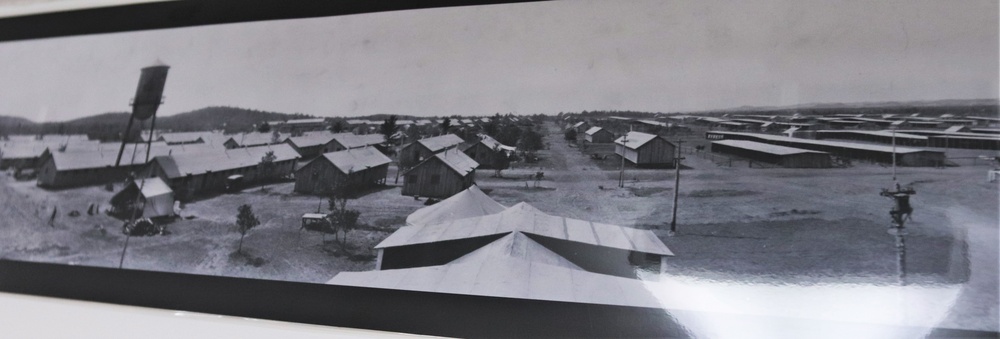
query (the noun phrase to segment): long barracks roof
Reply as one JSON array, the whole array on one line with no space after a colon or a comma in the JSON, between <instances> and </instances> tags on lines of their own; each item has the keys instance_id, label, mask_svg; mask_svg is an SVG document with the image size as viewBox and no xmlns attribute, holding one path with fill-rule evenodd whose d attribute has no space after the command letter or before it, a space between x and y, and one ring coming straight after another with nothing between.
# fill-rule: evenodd
<instances>
[{"instance_id":1,"label":"long barracks roof","mask_svg":"<svg viewBox=\"0 0 1000 339\"><path fill-rule=\"evenodd\" d=\"M894 137L904 139L923 140L927 140L927 137L918 135L899 132L895 132L882 130L881 131L857 130L820 130L816 132L819 134L826 134L841 133L852 134L869 135L887 137Z\"/></svg>"},{"instance_id":2,"label":"long barracks roof","mask_svg":"<svg viewBox=\"0 0 1000 339\"><path fill-rule=\"evenodd\" d=\"M289 135L279 133L277 139L274 138L273 132L263 133L255 132L253 133L249 133L232 135L227 140L227 141L231 140L241 147L248 146L256 146L280 143L284 141Z\"/></svg>"},{"instance_id":3,"label":"long barracks roof","mask_svg":"<svg viewBox=\"0 0 1000 339\"><path fill-rule=\"evenodd\" d=\"M46 150L53 152L64 146L67 151L87 150L91 150L99 148L101 144L97 141L85 140L65 140L51 139L45 140L23 139L10 139L12 140L0 142L0 158L8 159L17 158L36 158L42 156Z\"/></svg>"},{"instance_id":4,"label":"long barracks roof","mask_svg":"<svg viewBox=\"0 0 1000 339\"><path fill-rule=\"evenodd\" d=\"M259 165L267 152L273 151L275 157L274 162L281 162L300 158L299 154L288 144L277 144L273 145L240 148L227 150L221 149L215 149L204 152L173 154L169 156L159 156L155 158L166 173L167 177L172 179L189 175L200 175L209 172L217 172Z\"/></svg>"},{"instance_id":5,"label":"long barracks roof","mask_svg":"<svg viewBox=\"0 0 1000 339\"><path fill-rule=\"evenodd\" d=\"M946 136L951 137L990 137L990 135L985 135L980 133L962 132L937 131L933 130L901 130L896 132L898 133L901 132L929 136L935 136L942 137Z\"/></svg>"},{"instance_id":6,"label":"long barracks roof","mask_svg":"<svg viewBox=\"0 0 1000 339\"><path fill-rule=\"evenodd\" d=\"M334 134L327 132L319 133L306 134L301 136L295 137L290 137L285 140L291 143L295 146L299 148L319 146L324 145L334 138Z\"/></svg>"},{"instance_id":7,"label":"long barracks roof","mask_svg":"<svg viewBox=\"0 0 1000 339\"><path fill-rule=\"evenodd\" d=\"M283 123L286 124L291 125L304 124L318 124L325 123L325 119L323 118L312 118L310 119L298 119L288 120Z\"/></svg>"},{"instance_id":8,"label":"long barracks roof","mask_svg":"<svg viewBox=\"0 0 1000 339\"><path fill-rule=\"evenodd\" d=\"M402 227L379 244L374 248L382 248L422 244L507 233L518 232L598 246L668 256L674 255L651 231L549 215L543 213L531 206L522 202L496 214L454 220L441 223L425 225L421 227L409 226Z\"/></svg>"},{"instance_id":9,"label":"long barracks roof","mask_svg":"<svg viewBox=\"0 0 1000 339\"><path fill-rule=\"evenodd\" d=\"M461 138L453 134L447 134L439 136L417 140L416 142L422 145L432 152L437 152L441 150L446 149L459 144L463 142Z\"/></svg>"},{"instance_id":10,"label":"long barracks roof","mask_svg":"<svg viewBox=\"0 0 1000 339\"><path fill-rule=\"evenodd\" d=\"M57 171L104 168L114 167L121 144L100 144L101 148L76 151L68 149L64 152L49 150ZM150 158L151 162L155 157L175 154L209 152L221 150L221 148L198 144L197 148L192 145L185 145L169 146L162 142L153 142L150 148ZM120 162L120 166L128 166L145 164L147 143L131 143L126 145Z\"/></svg>"},{"instance_id":11,"label":"long barracks roof","mask_svg":"<svg viewBox=\"0 0 1000 339\"><path fill-rule=\"evenodd\" d=\"M161 133L153 140L158 141L164 141L168 143L189 143L196 142L199 138L204 143L209 144L222 143L228 138L221 133L205 131L199 131L195 132L169 132Z\"/></svg>"},{"instance_id":12,"label":"long barracks roof","mask_svg":"<svg viewBox=\"0 0 1000 339\"><path fill-rule=\"evenodd\" d=\"M893 147L889 146L865 144L859 143L834 141L805 139L756 133L731 132L711 131L707 133L753 137L766 141L788 142L793 143L829 146L868 151L891 153L893 152ZM895 147L895 153L933 152L925 149L904 147Z\"/></svg>"},{"instance_id":13,"label":"long barracks roof","mask_svg":"<svg viewBox=\"0 0 1000 339\"><path fill-rule=\"evenodd\" d=\"M372 134L356 135L352 133L337 133L333 135L333 140L335 140L346 148L357 148L378 145L385 142L385 137L381 134Z\"/></svg>"},{"instance_id":14,"label":"long barracks roof","mask_svg":"<svg viewBox=\"0 0 1000 339\"><path fill-rule=\"evenodd\" d=\"M323 154L323 158L327 160L343 173L359 172L366 169L388 164L392 161L374 147L361 148L351 149Z\"/></svg>"},{"instance_id":15,"label":"long barracks roof","mask_svg":"<svg viewBox=\"0 0 1000 339\"><path fill-rule=\"evenodd\" d=\"M663 139L663 137L656 135L634 131L630 131L625 135L613 141L617 144L624 144L625 147L632 149L636 149L644 145L654 139L659 138ZM672 145L674 145L665 139L663 140Z\"/></svg>"},{"instance_id":16,"label":"long barracks roof","mask_svg":"<svg viewBox=\"0 0 1000 339\"><path fill-rule=\"evenodd\" d=\"M829 153L775 145L745 140L718 140L711 143L751 150L776 155L785 155L809 153L820 154L827 154Z\"/></svg>"}]
</instances>

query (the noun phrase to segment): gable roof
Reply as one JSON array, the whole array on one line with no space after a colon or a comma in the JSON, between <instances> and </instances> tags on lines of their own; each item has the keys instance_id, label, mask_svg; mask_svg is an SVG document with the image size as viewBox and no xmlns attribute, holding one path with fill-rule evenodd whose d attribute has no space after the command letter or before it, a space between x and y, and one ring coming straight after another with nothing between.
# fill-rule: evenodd
<instances>
[{"instance_id":1,"label":"gable roof","mask_svg":"<svg viewBox=\"0 0 1000 339\"><path fill-rule=\"evenodd\" d=\"M159 178L152 177L154 178L139 179L134 181L129 185L133 185L137 187L142 187L141 192L143 196L148 198L173 193L172 189L163 181Z\"/></svg>"},{"instance_id":2,"label":"gable roof","mask_svg":"<svg viewBox=\"0 0 1000 339\"><path fill-rule=\"evenodd\" d=\"M632 149L636 149L644 145L654 139L659 138L671 145L674 145L669 141L665 140L664 138L657 135L633 131L630 131L623 136L618 138L613 142L616 144L624 144L625 147Z\"/></svg>"},{"instance_id":3,"label":"gable roof","mask_svg":"<svg viewBox=\"0 0 1000 339\"><path fill-rule=\"evenodd\" d=\"M334 134L330 133L313 133L311 134L305 134L301 136L295 137L290 137L286 139L286 142L289 142L296 147L301 148L319 146L324 145L334 138Z\"/></svg>"},{"instance_id":4,"label":"gable roof","mask_svg":"<svg viewBox=\"0 0 1000 339\"><path fill-rule=\"evenodd\" d=\"M479 134L480 140L477 144L483 144L486 147L492 150L498 149L510 152L516 151L516 147L504 145L495 139L485 134ZM473 144L466 148L467 149L475 146L476 144Z\"/></svg>"},{"instance_id":5,"label":"gable roof","mask_svg":"<svg viewBox=\"0 0 1000 339\"><path fill-rule=\"evenodd\" d=\"M93 148L78 150L69 147L65 152L55 151L47 152L54 162L57 171L114 167L121 144L100 144ZM221 149L202 144L170 146L162 142L152 142L150 146L150 160L152 161L155 157L173 154L208 152ZM128 166L145 164L147 144L143 143L128 143L123 151L120 166Z\"/></svg>"},{"instance_id":6,"label":"gable roof","mask_svg":"<svg viewBox=\"0 0 1000 339\"><path fill-rule=\"evenodd\" d=\"M264 133L254 132L255 133L236 134L227 139L226 142L231 141L237 145L241 146L255 146L282 143L289 135L280 133L276 141L274 139L273 132Z\"/></svg>"},{"instance_id":7,"label":"gable roof","mask_svg":"<svg viewBox=\"0 0 1000 339\"><path fill-rule=\"evenodd\" d=\"M434 224L459 219L487 215L502 212L506 207L495 201L480 190L478 186L473 185L467 189L437 203L417 210L409 215L406 219L407 226L421 226L429 224Z\"/></svg>"},{"instance_id":8,"label":"gable roof","mask_svg":"<svg viewBox=\"0 0 1000 339\"><path fill-rule=\"evenodd\" d=\"M337 133L332 135L332 139L336 141L345 148L357 148L378 145L385 141L384 136L380 134L372 134L358 135L351 133Z\"/></svg>"},{"instance_id":9,"label":"gable roof","mask_svg":"<svg viewBox=\"0 0 1000 339\"><path fill-rule=\"evenodd\" d=\"M893 153L893 147L889 146L851 142L847 142L824 140L818 140L798 138L766 134L754 133L714 131L707 132L708 133L752 137L763 141L782 142L787 142L802 145L818 145L838 147L861 150ZM902 154L907 153L928 152L929 150L925 149L896 146L895 153Z\"/></svg>"},{"instance_id":10,"label":"gable roof","mask_svg":"<svg viewBox=\"0 0 1000 339\"><path fill-rule=\"evenodd\" d=\"M34 158L42 156L46 150L53 152L57 151L60 147L65 146L67 151L83 151L96 150L102 148L103 144L96 140L63 139L63 140L52 138L40 140L21 138L16 138L9 140L0 142L0 158L8 159L11 158ZM115 147L116 152L119 149Z\"/></svg>"},{"instance_id":11,"label":"gable roof","mask_svg":"<svg viewBox=\"0 0 1000 339\"><path fill-rule=\"evenodd\" d=\"M435 154L433 158L436 158L441 160L449 167L461 175L464 176L479 166L479 163L464 153L459 151L447 151Z\"/></svg>"},{"instance_id":12,"label":"gable roof","mask_svg":"<svg viewBox=\"0 0 1000 339\"><path fill-rule=\"evenodd\" d=\"M770 144L746 140L740 140L730 139L726 140L713 141L712 144L717 144L747 149L775 155L785 155L809 153L820 154L829 154L824 152L788 147Z\"/></svg>"},{"instance_id":13,"label":"gable roof","mask_svg":"<svg viewBox=\"0 0 1000 339\"><path fill-rule=\"evenodd\" d=\"M359 171L378 166L389 164L392 161L386 156L373 147L350 149L336 152L332 152L323 154L322 158L330 163L342 173L346 174Z\"/></svg>"},{"instance_id":14,"label":"gable roof","mask_svg":"<svg viewBox=\"0 0 1000 339\"><path fill-rule=\"evenodd\" d=\"M422 145L432 152L437 152L451 147L459 144L463 142L461 138L453 134L447 134L439 136L417 140L416 142Z\"/></svg>"},{"instance_id":15,"label":"gable roof","mask_svg":"<svg viewBox=\"0 0 1000 339\"><path fill-rule=\"evenodd\" d=\"M421 227L404 226L374 247L383 248L422 244L515 232L527 233L552 238L598 246L669 256L674 254L651 231L549 215L541 212L530 205L522 202L506 209L498 213L425 225Z\"/></svg>"},{"instance_id":16,"label":"gable roof","mask_svg":"<svg viewBox=\"0 0 1000 339\"><path fill-rule=\"evenodd\" d=\"M598 127L594 126L596 127L592 127L583 133L587 134L585 135L593 135L598 132L603 131L608 131L600 127ZM608 133L610 133L609 130Z\"/></svg>"},{"instance_id":17,"label":"gable roof","mask_svg":"<svg viewBox=\"0 0 1000 339\"><path fill-rule=\"evenodd\" d=\"M171 179L191 175L200 175L209 172L217 172L234 169L255 166L259 164L266 153L270 151L274 151L275 162L291 160L300 158L300 156L289 144L280 144L232 149L214 149L210 151L174 154L167 156L158 156L154 159L164 171L167 177Z\"/></svg>"},{"instance_id":18,"label":"gable roof","mask_svg":"<svg viewBox=\"0 0 1000 339\"><path fill-rule=\"evenodd\" d=\"M340 272L326 284L483 296L641 307L661 307L658 300L650 295L643 281L585 271L522 234L509 234L446 265L362 272Z\"/></svg>"}]
</instances>

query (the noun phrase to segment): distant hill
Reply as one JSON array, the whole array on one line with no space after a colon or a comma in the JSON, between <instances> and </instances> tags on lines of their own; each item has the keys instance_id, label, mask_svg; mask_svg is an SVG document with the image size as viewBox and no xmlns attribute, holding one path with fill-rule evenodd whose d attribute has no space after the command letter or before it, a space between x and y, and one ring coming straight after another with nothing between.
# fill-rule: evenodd
<instances>
[{"instance_id":1,"label":"distant hill","mask_svg":"<svg viewBox=\"0 0 1000 339\"><path fill-rule=\"evenodd\" d=\"M251 130L254 125L266 121L272 121L296 119L314 118L314 116L296 113L290 114L232 107L218 106L214 107L208 107L192 111L164 117L159 117L157 121L157 129L164 129L176 131L192 131L214 129L223 129L230 132L245 131Z\"/></svg>"},{"instance_id":2,"label":"distant hill","mask_svg":"<svg viewBox=\"0 0 1000 339\"><path fill-rule=\"evenodd\" d=\"M204 108L174 115L157 117L156 126L157 130L190 131L217 129L223 129L229 132L248 131L256 124L265 121L311 118L312 116L301 114L290 114L255 110L233 107L218 106ZM107 140L120 140L120 133L127 127L129 112L109 112L66 121L38 123L19 117L0 116L0 134L88 134L92 139Z\"/></svg>"}]
</instances>

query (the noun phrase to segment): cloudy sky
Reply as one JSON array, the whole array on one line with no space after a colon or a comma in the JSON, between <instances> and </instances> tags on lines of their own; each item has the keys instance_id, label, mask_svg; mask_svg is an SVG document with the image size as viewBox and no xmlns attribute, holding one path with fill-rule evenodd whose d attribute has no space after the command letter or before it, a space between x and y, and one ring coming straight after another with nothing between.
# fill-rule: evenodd
<instances>
[{"instance_id":1,"label":"cloudy sky","mask_svg":"<svg viewBox=\"0 0 1000 339\"><path fill-rule=\"evenodd\" d=\"M605 109L674 112L737 107L816 103L998 98L998 40L998 3L994 1L790 1L575 1L420 10L336 17L220 25L0 43L0 115L24 116L36 121L56 121L111 111L127 111L141 68L159 59L171 66L160 115L170 115L207 106L222 105L323 116L352 116L385 113L413 115L484 115L502 111L526 114Z\"/></svg>"}]
</instances>

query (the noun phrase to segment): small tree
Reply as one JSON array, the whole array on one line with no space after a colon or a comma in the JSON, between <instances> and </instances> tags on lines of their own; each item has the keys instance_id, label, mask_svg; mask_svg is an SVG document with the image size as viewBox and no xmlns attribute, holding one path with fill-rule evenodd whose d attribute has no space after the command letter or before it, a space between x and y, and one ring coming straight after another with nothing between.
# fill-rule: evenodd
<instances>
[{"instance_id":1,"label":"small tree","mask_svg":"<svg viewBox=\"0 0 1000 339\"><path fill-rule=\"evenodd\" d=\"M440 122L439 126L441 133L439 134L443 135L449 133L449 132L451 128L451 119L447 117L446 117Z\"/></svg>"},{"instance_id":2,"label":"small tree","mask_svg":"<svg viewBox=\"0 0 1000 339\"><path fill-rule=\"evenodd\" d=\"M237 221L238 231L241 235L238 248L238 252L241 253L243 240L248 231L256 226L260 225L260 222L254 214L250 205L244 204L239 207L238 210Z\"/></svg>"},{"instance_id":3,"label":"small tree","mask_svg":"<svg viewBox=\"0 0 1000 339\"><path fill-rule=\"evenodd\" d=\"M498 112L494 116L489 118L489 121L485 122L482 126L483 133L484 133L492 137L497 137L500 130L500 120L501 118Z\"/></svg>"},{"instance_id":4,"label":"small tree","mask_svg":"<svg viewBox=\"0 0 1000 339\"><path fill-rule=\"evenodd\" d=\"M518 143L517 147L522 150L532 152L542 149L544 145L542 140L542 136L539 133L529 129L523 133Z\"/></svg>"},{"instance_id":5,"label":"small tree","mask_svg":"<svg viewBox=\"0 0 1000 339\"><path fill-rule=\"evenodd\" d=\"M494 147L495 159L494 157L495 162L494 163L495 177L502 178L502 170L509 168L511 160L506 151L502 149L498 145Z\"/></svg>"},{"instance_id":6,"label":"small tree","mask_svg":"<svg viewBox=\"0 0 1000 339\"><path fill-rule=\"evenodd\" d=\"M335 133L339 133L344 132L345 128L343 121L339 120L335 120L331 125L329 129L331 132Z\"/></svg>"},{"instance_id":7,"label":"small tree","mask_svg":"<svg viewBox=\"0 0 1000 339\"><path fill-rule=\"evenodd\" d=\"M279 131L278 130L274 130L272 131L271 142L272 144L276 144L280 142L281 135Z\"/></svg>"},{"instance_id":8,"label":"small tree","mask_svg":"<svg viewBox=\"0 0 1000 339\"><path fill-rule=\"evenodd\" d=\"M257 131L261 133L267 133L271 131L271 127L269 123L265 121L261 124L257 126Z\"/></svg>"},{"instance_id":9,"label":"small tree","mask_svg":"<svg viewBox=\"0 0 1000 339\"><path fill-rule=\"evenodd\" d=\"M568 141L572 141L575 142L578 136L576 130L572 128L569 128L564 134L564 139Z\"/></svg>"},{"instance_id":10,"label":"small tree","mask_svg":"<svg viewBox=\"0 0 1000 339\"><path fill-rule=\"evenodd\" d=\"M518 141L521 137L523 133L521 128L513 124L506 124L501 126L495 138L497 141L505 145L516 145Z\"/></svg>"},{"instance_id":11,"label":"small tree","mask_svg":"<svg viewBox=\"0 0 1000 339\"><path fill-rule=\"evenodd\" d=\"M394 115L390 115L379 127L380 135L381 133L384 137L386 149L391 148L392 144L392 140L395 134L399 129L399 127L396 123L398 118Z\"/></svg>"},{"instance_id":12,"label":"small tree","mask_svg":"<svg viewBox=\"0 0 1000 339\"><path fill-rule=\"evenodd\" d=\"M355 191L358 187L351 182L341 178L331 189L328 198L328 207L330 211L327 217L332 232L341 242L341 248L346 250L347 233L352 230L357 228L360 212L352 209L347 209L347 202L355 195ZM336 234L338 231L343 233L343 238Z\"/></svg>"},{"instance_id":13,"label":"small tree","mask_svg":"<svg viewBox=\"0 0 1000 339\"><path fill-rule=\"evenodd\" d=\"M274 161L276 160L276 156L274 155L274 151L267 151L261 159L261 161L258 166L259 166L260 178L266 178L271 176L275 166Z\"/></svg>"}]
</instances>

